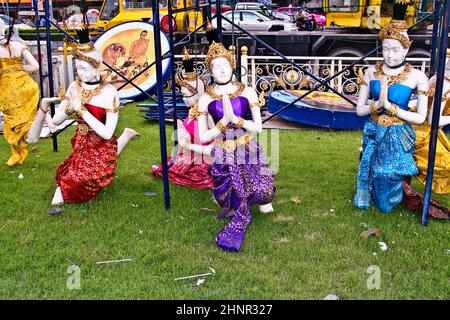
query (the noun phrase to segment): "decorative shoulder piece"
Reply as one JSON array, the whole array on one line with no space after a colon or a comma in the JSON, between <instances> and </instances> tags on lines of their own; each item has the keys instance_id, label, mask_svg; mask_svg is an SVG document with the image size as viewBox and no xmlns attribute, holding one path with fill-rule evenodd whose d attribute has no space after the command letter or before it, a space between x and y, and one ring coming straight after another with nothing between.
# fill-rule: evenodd
<instances>
[{"instance_id":1,"label":"decorative shoulder piece","mask_svg":"<svg viewBox=\"0 0 450 320\"><path fill-rule=\"evenodd\" d=\"M117 96L114 96L113 103L113 107L111 108L106 109L107 112L116 113L120 110L120 106L117 102Z\"/></svg>"},{"instance_id":2,"label":"decorative shoulder piece","mask_svg":"<svg viewBox=\"0 0 450 320\"><path fill-rule=\"evenodd\" d=\"M368 83L365 81L364 77L364 73L361 67L360 69L359 67L358 72L357 85L360 86L364 85L368 87Z\"/></svg>"}]
</instances>

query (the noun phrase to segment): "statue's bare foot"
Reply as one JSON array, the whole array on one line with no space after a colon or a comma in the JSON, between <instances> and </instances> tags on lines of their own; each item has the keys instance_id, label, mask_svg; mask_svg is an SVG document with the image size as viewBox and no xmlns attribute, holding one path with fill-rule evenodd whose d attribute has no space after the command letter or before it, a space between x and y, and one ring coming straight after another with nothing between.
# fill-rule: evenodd
<instances>
[{"instance_id":1,"label":"statue's bare foot","mask_svg":"<svg viewBox=\"0 0 450 320\"><path fill-rule=\"evenodd\" d=\"M137 136L141 136L139 135L141 134L136 131L130 128L125 128L123 132L123 134L126 134L129 138L130 139L131 139Z\"/></svg>"},{"instance_id":2,"label":"statue's bare foot","mask_svg":"<svg viewBox=\"0 0 450 320\"><path fill-rule=\"evenodd\" d=\"M269 213L274 212L274 209L272 203L268 203L270 204L261 205L259 206L260 212L265 214Z\"/></svg>"}]
</instances>

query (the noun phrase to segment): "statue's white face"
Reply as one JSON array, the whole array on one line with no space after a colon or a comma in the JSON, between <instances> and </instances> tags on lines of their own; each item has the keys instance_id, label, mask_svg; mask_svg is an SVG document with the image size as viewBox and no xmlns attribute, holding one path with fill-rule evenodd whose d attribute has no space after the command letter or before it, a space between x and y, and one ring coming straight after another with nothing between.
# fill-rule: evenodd
<instances>
[{"instance_id":1,"label":"statue's white face","mask_svg":"<svg viewBox=\"0 0 450 320\"><path fill-rule=\"evenodd\" d=\"M390 67L394 67L402 63L406 57L407 54L409 50L408 48L405 49L398 40L390 39L385 39L382 44L382 52L385 63Z\"/></svg>"},{"instance_id":2,"label":"statue's white face","mask_svg":"<svg viewBox=\"0 0 450 320\"><path fill-rule=\"evenodd\" d=\"M76 59L75 62L77 73L79 77L82 82L91 82L98 81L100 78L100 69L93 66L90 63L83 60Z\"/></svg>"},{"instance_id":3,"label":"statue's white face","mask_svg":"<svg viewBox=\"0 0 450 320\"><path fill-rule=\"evenodd\" d=\"M230 63L226 58L222 57L214 58L211 62L211 71L213 76L215 80L218 84L223 84L228 83L231 79L233 74L233 70Z\"/></svg>"},{"instance_id":4,"label":"statue's white face","mask_svg":"<svg viewBox=\"0 0 450 320\"><path fill-rule=\"evenodd\" d=\"M192 87L197 89L197 94L193 95L191 91L184 87L181 87L181 92L183 96L183 99L187 106L191 106L192 104L197 102L202 94L204 93L204 86L203 82L199 79L197 80L187 81Z\"/></svg>"}]
</instances>

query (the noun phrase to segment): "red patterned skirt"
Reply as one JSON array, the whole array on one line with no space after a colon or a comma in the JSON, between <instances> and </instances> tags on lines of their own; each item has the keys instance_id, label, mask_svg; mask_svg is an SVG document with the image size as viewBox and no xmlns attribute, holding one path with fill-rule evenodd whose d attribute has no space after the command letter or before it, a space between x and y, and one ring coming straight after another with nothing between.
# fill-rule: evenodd
<instances>
[{"instance_id":1,"label":"red patterned skirt","mask_svg":"<svg viewBox=\"0 0 450 320\"><path fill-rule=\"evenodd\" d=\"M208 172L209 165L211 161L210 157L200 156L202 155L196 155L183 149L181 149L178 154L175 161L168 171L169 177L169 181L176 184L185 185L197 189L202 189L211 188L212 185L211 178ZM160 165L156 168L152 168L153 175L157 177L162 177L162 165ZM168 162L172 163L172 157L169 157Z\"/></svg>"},{"instance_id":2,"label":"red patterned skirt","mask_svg":"<svg viewBox=\"0 0 450 320\"><path fill-rule=\"evenodd\" d=\"M108 140L103 139L88 127L84 121L78 120L79 124L76 134L71 140L73 151L71 155L61 163L56 172L56 183L61 189L63 197L65 203L76 203L87 202L94 199L102 189L112 183L114 179L118 156L117 155L117 140L115 136Z\"/></svg>"}]
</instances>

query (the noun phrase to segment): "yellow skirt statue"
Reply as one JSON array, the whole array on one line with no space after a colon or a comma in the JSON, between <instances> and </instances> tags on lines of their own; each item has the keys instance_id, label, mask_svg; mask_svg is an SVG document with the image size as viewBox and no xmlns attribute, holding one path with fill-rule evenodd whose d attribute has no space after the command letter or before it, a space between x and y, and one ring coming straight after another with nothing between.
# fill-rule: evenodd
<instances>
[{"instance_id":1,"label":"yellow skirt statue","mask_svg":"<svg viewBox=\"0 0 450 320\"><path fill-rule=\"evenodd\" d=\"M439 128L438 135L434 172L433 177L432 190L438 194L443 194L450 193L450 142L443 131ZM430 138L431 128L427 122L425 122L418 126L413 126L416 133L416 138L414 154L414 158L419 170L419 174L417 177L421 183L426 184ZM450 90L443 94L442 100L445 104L442 111L442 116L450 116ZM429 110L431 110L435 92L435 84L434 80L430 80L429 98ZM450 81L450 80L447 76L445 81Z\"/></svg>"},{"instance_id":2,"label":"yellow skirt statue","mask_svg":"<svg viewBox=\"0 0 450 320\"><path fill-rule=\"evenodd\" d=\"M432 189L436 194L443 194L450 193L450 142L443 131L439 128L438 135L435 163L433 178ZM417 177L420 182L424 184L426 183L430 137L430 133L431 129L428 123L424 122L422 125L414 127L416 134L416 142L414 154L414 158L419 170L419 174Z\"/></svg>"},{"instance_id":3,"label":"yellow skirt statue","mask_svg":"<svg viewBox=\"0 0 450 320\"><path fill-rule=\"evenodd\" d=\"M6 140L11 146L11 156L7 162L10 167L16 164L23 164L28 155L28 150L26 140L27 134L32 124L38 105L40 96L38 84L24 71L20 58L0 58L0 109L3 113L4 119L4 136Z\"/></svg>"}]
</instances>

